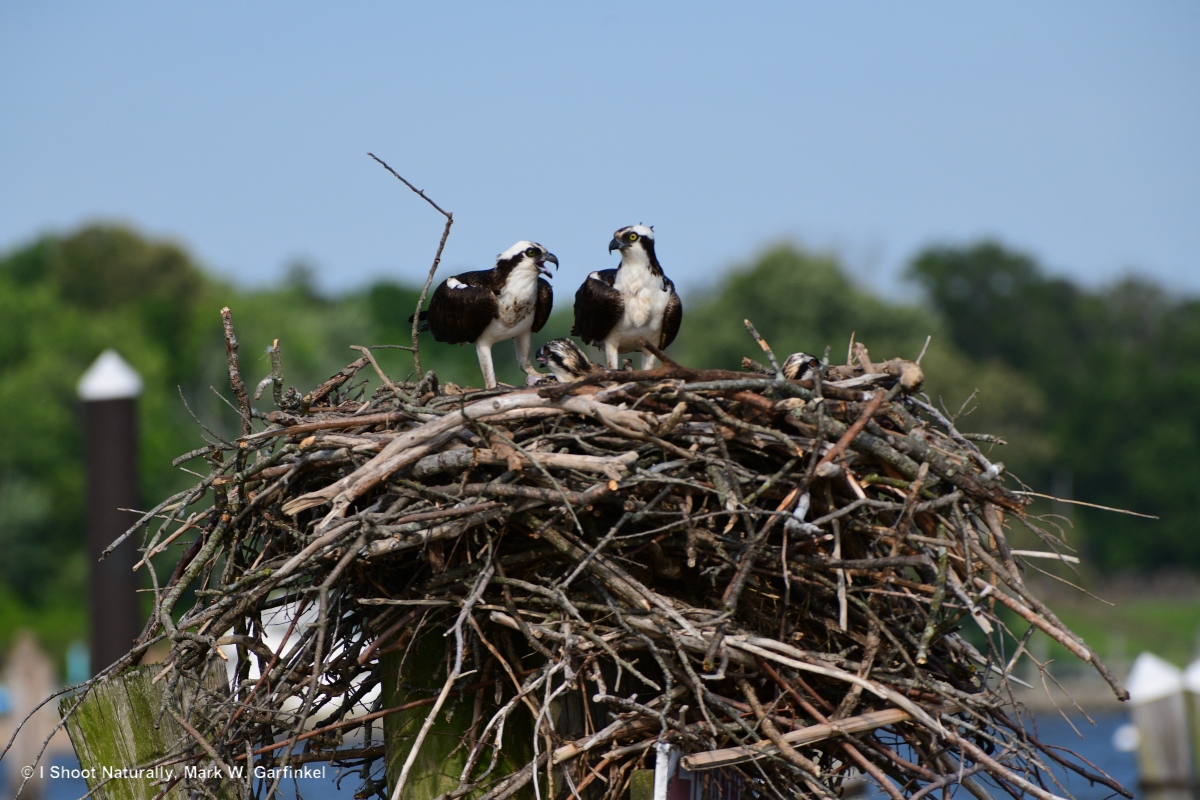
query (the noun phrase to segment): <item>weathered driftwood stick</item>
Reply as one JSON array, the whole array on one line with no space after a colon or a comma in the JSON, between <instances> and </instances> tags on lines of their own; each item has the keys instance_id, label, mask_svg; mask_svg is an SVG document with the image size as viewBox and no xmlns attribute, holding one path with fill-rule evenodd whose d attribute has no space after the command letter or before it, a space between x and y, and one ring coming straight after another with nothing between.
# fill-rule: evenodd
<instances>
[{"instance_id":1,"label":"weathered driftwood stick","mask_svg":"<svg viewBox=\"0 0 1200 800\"><path fill-rule=\"evenodd\" d=\"M481 419L513 409L545 406L547 401L532 393L515 393L478 401L461 410L430 421L393 439L377 456L348 476L318 491L308 493L285 504L284 513L291 515L336 499L347 504L397 470L415 461L410 451L415 447L462 426L465 420Z\"/></svg>"},{"instance_id":2,"label":"weathered driftwood stick","mask_svg":"<svg viewBox=\"0 0 1200 800\"><path fill-rule=\"evenodd\" d=\"M350 348L363 353L363 357L369 361L379 378L387 388L398 395L401 391L381 368L368 347L353 345Z\"/></svg>"},{"instance_id":3,"label":"weathered driftwood stick","mask_svg":"<svg viewBox=\"0 0 1200 800\"><path fill-rule=\"evenodd\" d=\"M443 209L434 201L425 194L424 190L418 189L394 170L386 162L369 152L368 155L446 218L446 222L430 270L420 293L412 321L411 335L414 358L414 370L419 378L422 374L419 347L419 316L430 286L440 263L446 242L453 224L453 213Z\"/></svg>"},{"instance_id":4,"label":"weathered driftwood stick","mask_svg":"<svg viewBox=\"0 0 1200 800\"><path fill-rule=\"evenodd\" d=\"M238 402L242 426L242 436L247 436L252 432L251 421L251 407L245 384L240 372L238 349L239 345L234 329L231 310L227 307L223 307L220 312L224 333L226 345L228 373L232 389Z\"/></svg>"},{"instance_id":5,"label":"weathered driftwood stick","mask_svg":"<svg viewBox=\"0 0 1200 800\"><path fill-rule=\"evenodd\" d=\"M284 403L283 386L284 379L279 340L277 337L268 351L271 363L272 398L277 408L282 408Z\"/></svg>"},{"instance_id":6,"label":"weathered driftwood stick","mask_svg":"<svg viewBox=\"0 0 1200 800\"><path fill-rule=\"evenodd\" d=\"M1040 616L1035 613L1019 601L1001 590L990 591L989 596L993 596L1008 608L1052 638L1077 657L1085 661L1091 661L1091 653L1089 649L1079 644L1065 633ZM982 589L991 585L980 578L976 578L975 583Z\"/></svg>"},{"instance_id":7,"label":"weathered driftwood stick","mask_svg":"<svg viewBox=\"0 0 1200 800\"><path fill-rule=\"evenodd\" d=\"M783 733L783 740L794 746L812 744L835 736L856 734L913 720L909 712L899 709L889 709L851 717L837 722L814 725ZM696 771L716 768L753 760L778 752L778 747L769 740L752 745L728 748L684 756L681 762L685 769Z\"/></svg>"},{"instance_id":8,"label":"weathered driftwood stick","mask_svg":"<svg viewBox=\"0 0 1200 800\"><path fill-rule=\"evenodd\" d=\"M326 399L329 395L354 377L368 362L365 357L361 357L345 367L310 393L305 395L302 399L306 407L315 405Z\"/></svg>"},{"instance_id":9,"label":"weathered driftwood stick","mask_svg":"<svg viewBox=\"0 0 1200 800\"><path fill-rule=\"evenodd\" d=\"M366 550L366 557L372 558L412 549L420 548L430 543L458 536L465 531L476 526L503 516L503 509L494 508L487 511L472 514L464 519L432 527L425 531L406 537L398 537L380 540L370 543Z\"/></svg>"},{"instance_id":10,"label":"weathered driftwood stick","mask_svg":"<svg viewBox=\"0 0 1200 800\"><path fill-rule=\"evenodd\" d=\"M387 427L393 424L414 419L413 415L406 412L386 412L377 414L365 415L358 417L340 417L267 430L245 437L246 442L282 436L294 436L324 430L351 428L368 428Z\"/></svg>"},{"instance_id":11,"label":"weathered driftwood stick","mask_svg":"<svg viewBox=\"0 0 1200 800\"><path fill-rule=\"evenodd\" d=\"M478 466L507 465L507 456L502 457L490 449L460 448L420 459L414 466L412 473L414 479L423 479L440 473ZM534 455L542 465L550 468L567 469L603 473L612 479L619 479L621 473L638 460L637 452L631 451L616 457L602 457L582 455L551 453L538 453Z\"/></svg>"}]
</instances>

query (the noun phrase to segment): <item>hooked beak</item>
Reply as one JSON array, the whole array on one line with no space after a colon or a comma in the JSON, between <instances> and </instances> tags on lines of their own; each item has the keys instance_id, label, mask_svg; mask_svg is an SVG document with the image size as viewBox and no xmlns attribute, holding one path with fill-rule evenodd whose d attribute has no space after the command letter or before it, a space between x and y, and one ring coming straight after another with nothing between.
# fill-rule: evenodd
<instances>
[{"instance_id":1,"label":"hooked beak","mask_svg":"<svg viewBox=\"0 0 1200 800\"><path fill-rule=\"evenodd\" d=\"M619 240L615 237L609 242L608 250L610 253L621 248L621 244Z\"/></svg>"},{"instance_id":2,"label":"hooked beak","mask_svg":"<svg viewBox=\"0 0 1200 800\"><path fill-rule=\"evenodd\" d=\"M553 263L556 269L558 268L559 264L557 257L551 253L547 253L544 259L538 262L538 272L549 277L552 275L551 271L545 266L546 262Z\"/></svg>"},{"instance_id":3,"label":"hooked beak","mask_svg":"<svg viewBox=\"0 0 1200 800\"><path fill-rule=\"evenodd\" d=\"M544 347L540 348L536 354L536 360L539 365L544 366L548 365L548 360L545 351Z\"/></svg>"}]
</instances>

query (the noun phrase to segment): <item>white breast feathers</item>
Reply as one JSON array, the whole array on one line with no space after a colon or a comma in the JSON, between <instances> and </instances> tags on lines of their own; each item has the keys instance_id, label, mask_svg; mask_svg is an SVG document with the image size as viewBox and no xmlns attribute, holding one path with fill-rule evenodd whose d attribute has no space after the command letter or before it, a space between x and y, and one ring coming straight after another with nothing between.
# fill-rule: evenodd
<instances>
[{"instance_id":1,"label":"white breast feathers","mask_svg":"<svg viewBox=\"0 0 1200 800\"><path fill-rule=\"evenodd\" d=\"M635 262L624 266L617 274L614 286L624 297L624 316L622 327L641 329L650 326L658 327L664 310L669 299L669 292L664 291L663 280L660 276L651 273L647 266Z\"/></svg>"}]
</instances>

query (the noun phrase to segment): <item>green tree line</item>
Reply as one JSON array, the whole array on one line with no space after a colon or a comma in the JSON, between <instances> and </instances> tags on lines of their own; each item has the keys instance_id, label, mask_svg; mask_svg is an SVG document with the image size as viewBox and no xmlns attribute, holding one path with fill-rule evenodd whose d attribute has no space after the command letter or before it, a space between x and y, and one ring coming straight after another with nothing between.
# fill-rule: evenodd
<instances>
[{"instance_id":1,"label":"green tree line","mask_svg":"<svg viewBox=\"0 0 1200 800\"><path fill-rule=\"evenodd\" d=\"M758 351L741 324L749 316L780 355L799 349L843 361L852 332L877 358L916 357L931 336L923 362L930 396L960 418L961 428L998 434L1010 443L991 454L1036 492L1068 488L1077 499L1161 515L1158 523L1084 510L1076 514L1071 539L1100 570L1150 570L1166 565L1200 566L1200 537L1194 536L1200 486L1200 300L1172 296L1151 282L1133 279L1105 289L1089 289L1047 274L1032 258L993 243L929 249L915 257L907 272L925 298L915 305L888 301L853 281L836 259L784 243L730 269L714 287L685 297L685 320L673 357L690 366L737 368L742 357ZM418 289L388 281L333 298L315 290L310 270L298 264L277 287L241 288L207 274L183 248L117 226L91 226L68 234L45 236L0 257L0 623L0 647L18 624L33 624L56 651L84 633L83 488L82 447L75 387L80 375L104 348L114 347L144 376L146 389L140 403L142 496L147 503L195 479L170 460L203 444L201 423L220 435L234 433L218 310L231 306L242 347L242 368L249 384L269 374L266 347L279 338L287 383L304 392L356 356L350 345L406 344ZM478 383L474 350L436 344L425 338L422 361L444 381ZM564 337L570 328L573 286L561 285L557 310L540 338ZM375 350L383 369L399 380L411 371L411 356L399 350ZM520 380L508 347L497 348L500 380Z\"/></svg>"}]
</instances>

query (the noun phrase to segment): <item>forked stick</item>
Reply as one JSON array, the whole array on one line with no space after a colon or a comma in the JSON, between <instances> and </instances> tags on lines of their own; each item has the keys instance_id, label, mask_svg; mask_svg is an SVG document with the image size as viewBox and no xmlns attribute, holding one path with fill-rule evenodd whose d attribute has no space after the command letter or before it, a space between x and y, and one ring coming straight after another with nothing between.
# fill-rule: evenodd
<instances>
[{"instance_id":1,"label":"forked stick","mask_svg":"<svg viewBox=\"0 0 1200 800\"><path fill-rule=\"evenodd\" d=\"M442 255L453 221L452 213L445 210L425 194L423 190L418 189L394 170L385 162L368 151L368 155L428 203L446 218L446 223L431 267L420 294L416 308L414 312L411 332L414 358L414 369L419 380L422 374L419 349L419 334L420 314L430 286L441 260Z\"/></svg>"}]
</instances>

